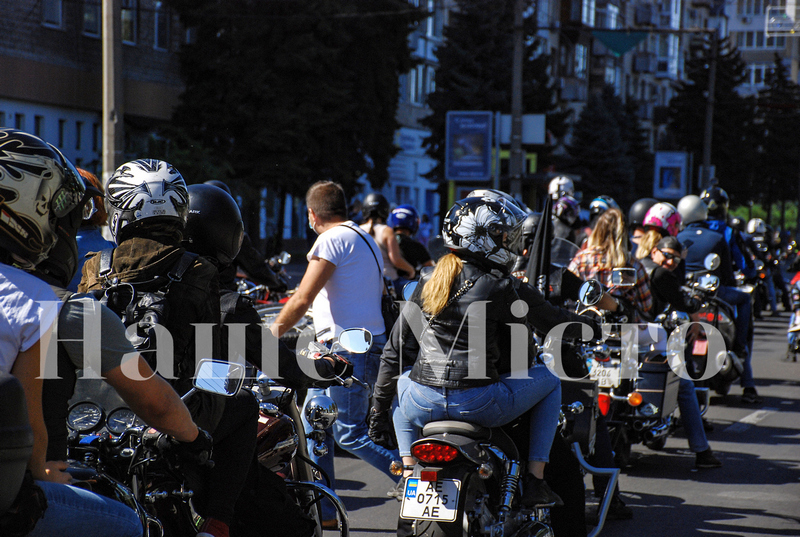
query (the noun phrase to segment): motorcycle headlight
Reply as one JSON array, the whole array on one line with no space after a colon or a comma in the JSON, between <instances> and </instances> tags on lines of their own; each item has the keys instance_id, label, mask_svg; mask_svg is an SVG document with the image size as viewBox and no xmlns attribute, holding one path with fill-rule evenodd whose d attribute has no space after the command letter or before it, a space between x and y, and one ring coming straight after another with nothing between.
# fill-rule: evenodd
<instances>
[{"instance_id":1,"label":"motorcycle headlight","mask_svg":"<svg viewBox=\"0 0 800 537\"><path fill-rule=\"evenodd\" d=\"M330 428L336 420L338 416L338 409L336 403L329 397L325 395L318 395L311 398L305 406L305 417L315 430L324 430Z\"/></svg>"}]
</instances>

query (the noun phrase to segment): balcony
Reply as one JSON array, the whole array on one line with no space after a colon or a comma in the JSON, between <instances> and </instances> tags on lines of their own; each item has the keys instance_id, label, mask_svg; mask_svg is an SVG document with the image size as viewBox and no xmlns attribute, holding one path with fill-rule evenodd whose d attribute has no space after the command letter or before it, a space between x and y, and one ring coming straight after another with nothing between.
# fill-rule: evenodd
<instances>
[{"instance_id":1,"label":"balcony","mask_svg":"<svg viewBox=\"0 0 800 537\"><path fill-rule=\"evenodd\" d=\"M658 64L658 59L654 53L646 52L637 52L634 57L633 66L634 72L642 74L653 74L657 72Z\"/></svg>"}]
</instances>

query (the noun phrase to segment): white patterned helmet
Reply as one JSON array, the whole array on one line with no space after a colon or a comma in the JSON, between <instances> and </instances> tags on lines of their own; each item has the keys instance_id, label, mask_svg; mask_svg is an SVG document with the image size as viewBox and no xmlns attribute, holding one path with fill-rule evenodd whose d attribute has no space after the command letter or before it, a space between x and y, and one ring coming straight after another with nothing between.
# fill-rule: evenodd
<instances>
[{"instance_id":1,"label":"white patterned helmet","mask_svg":"<svg viewBox=\"0 0 800 537\"><path fill-rule=\"evenodd\" d=\"M763 235L767 233L767 228L765 223L763 219L759 218L753 218L748 222L746 230L748 234L753 235Z\"/></svg>"},{"instance_id":2,"label":"white patterned helmet","mask_svg":"<svg viewBox=\"0 0 800 537\"><path fill-rule=\"evenodd\" d=\"M574 184L571 178L564 176L558 176L551 180L548 187L548 192L551 198L555 201L565 195L574 197L575 193Z\"/></svg>"},{"instance_id":3,"label":"white patterned helmet","mask_svg":"<svg viewBox=\"0 0 800 537\"><path fill-rule=\"evenodd\" d=\"M522 225L526 216L516 203L503 199L493 200L486 198L471 197L457 201L444 218L442 233L445 247L462 257L466 257L502 270L507 272L516 260L514 252L518 251L522 237Z\"/></svg>"},{"instance_id":4,"label":"white patterned helmet","mask_svg":"<svg viewBox=\"0 0 800 537\"><path fill-rule=\"evenodd\" d=\"M141 159L124 164L117 169L109 180L106 190L106 206L109 217L109 225L111 233L117 243L121 243L120 232L127 227L129 231L136 228L135 224L146 220L153 222L155 218L167 222L178 223L181 227L185 226L188 213L188 192L186 184L179 171L167 162L153 159Z\"/></svg>"},{"instance_id":5,"label":"white patterned helmet","mask_svg":"<svg viewBox=\"0 0 800 537\"><path fill-rule=\"evenodd\" d=\"M35 265L45 259L57 240L56 229L56 220L67 215L84 200L85 184L75 168L56 148L37 137L15 129L3 128L0 132L0 248L6 251L27 268Z\"/></svg>"}]
</instances>

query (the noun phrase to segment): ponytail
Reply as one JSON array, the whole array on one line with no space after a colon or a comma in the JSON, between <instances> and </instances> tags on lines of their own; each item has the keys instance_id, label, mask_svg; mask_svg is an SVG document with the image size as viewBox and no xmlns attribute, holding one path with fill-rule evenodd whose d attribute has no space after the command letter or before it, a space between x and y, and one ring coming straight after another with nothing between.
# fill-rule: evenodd
<instances>
[{"instance_id":1,"label":"ponytail","mask_svg":"<svg viewBox=\"0 0 800 537\"><path fill-rule=\"evenodd\" d=\"M433 273L430 279L424 286L422 290L423 310L426 314L437 315L442 311L447 303L453 283L462 270L463 264L462 259L451 253L442 257L437 263Z\"/></svg>"}]
</instances>

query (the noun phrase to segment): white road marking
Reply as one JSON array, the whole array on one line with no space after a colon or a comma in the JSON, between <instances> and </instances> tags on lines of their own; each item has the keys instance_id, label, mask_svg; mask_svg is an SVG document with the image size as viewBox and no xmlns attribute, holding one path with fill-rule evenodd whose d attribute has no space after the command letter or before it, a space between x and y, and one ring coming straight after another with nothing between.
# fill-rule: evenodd
<instances>
[{"instance_id":1,"label":"white road marking","mask_svg":"<svg viewBox=\"0 0 800 537\"><path fill-rule=\"evenodd\" d=\"M739 433L748 430L751 426L756 425L778 410L775 408L765 408L754 412L742 418L742 419L726 428L723 432Z\"/></svg>"}]
</instances>

